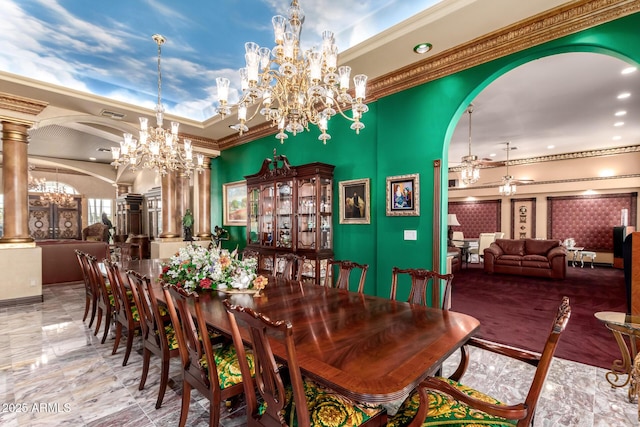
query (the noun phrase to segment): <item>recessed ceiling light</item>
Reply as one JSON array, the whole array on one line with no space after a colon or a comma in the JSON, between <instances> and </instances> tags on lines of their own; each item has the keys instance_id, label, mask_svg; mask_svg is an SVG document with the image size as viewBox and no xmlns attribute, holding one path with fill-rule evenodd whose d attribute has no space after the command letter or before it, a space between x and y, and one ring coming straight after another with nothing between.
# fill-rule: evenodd
<instances>
[{"instance_id":1,"label":"recessed ceiling light","mask_svg":"<svg viewBox=\"0 0 640 427\"><path fill-rule=\"evenodd\" d=\"M496 155L496 153L492 153L491 152L490 157L495 157Z\"/></svg>"},{"instance_id":2,"label":"recessed ceiling light","mask_svg":"<svg viewBox=\"0 0 640 427\"><path fill-rule=\"evenodd\" d=\"M632 66L630 67L624 68L621 72L621 74L625 75L628 74L635 72L637 69L637 68Z\"/></svg>"},{"instance_id":3,"label":"recessed ceiling light","mask_svg":"<svg viewBox=\"0 0 640 427\"><path fill-rule=\"evenodd\" d=\"M622 116L626 115L627 113L626 111L622 110L615 112L615 116L619 117Z\"/></svg>"},{"instance_id":4,"label":"recessed ceiling light","mask_svg":"<svg viewBox=\"0 0 640 427\"><path fill-rule=\"evenodd\" d=\"M612 140L617 141L617 140L621 140L622 138L621 136L617 135L613 137Z\"/></svg>"},{"instance_id":5,"label":"recessed ceiling light","mask_svg":"<svg viewBox=\"0 0 640 427\"><path fill-rule=\"evenodd\" d=\"M549 145L548 144L547 149L551 149L555 148L555 145Z\"/></svg>"},{"instance_id":6,"label":"recessed ceiling light","mask_svg":"<svg viewBox=\"0 0 640 427\"><path fill-rule=\"evenodd\" d=\"M614 123L614 125L615 127L619 127L624 125L624 122L618 122Z\"/></svg>"},{"instance_id":7,"label":"recessed ceiling light","mask_svg":"<svg viewBox=\"0 0 640 427\"><path fill-rule=\"evenodd\" d=\"M98 160L94 157L90 157L89 160L91 161L95 161Z\"/></svg>"},{"instance_id":8,"label":"recessed ceiling light","mask_svg":"<svg viewBox=\"0 0 640 427\"><path fill-rule=\"evenodd\" d=\"M428 43L420 43L413 48L414 52L418 54L423 54L429 52L432 48L432 44Z\"/></svg>"},{"instance_id":9,"label":"recessed ceiling light","mask_svg":"<svg viewBox=\"0 0 640 427\"><path fill-rule=\"evenodd\" d=\"M632 95L628 92L626 92L619 94L617 97L617 99L624 99L629 97Z\"/></svg>"}]
</instances>

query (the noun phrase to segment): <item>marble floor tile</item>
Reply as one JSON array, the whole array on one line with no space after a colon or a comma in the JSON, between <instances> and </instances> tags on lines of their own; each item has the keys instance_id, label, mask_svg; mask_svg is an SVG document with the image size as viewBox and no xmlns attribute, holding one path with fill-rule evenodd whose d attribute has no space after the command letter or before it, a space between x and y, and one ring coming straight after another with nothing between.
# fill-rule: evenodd
<instances>
[{"instance_id":1,"label":"marble floor tile","mask_svg":"<svg viewBox=\"0 0 640 427\"><path fill-rule=\"evenodd\" d=\"M0 425L4 427L43 426L175 426L179 420L182 395L182 380L179 360L171 360L169 382L162 407L154 409L158 394L160 362L153 356L144 390L138 389L142 364L140 339L136 337L127 366L122 366L125 349L124 336L116 354L112 354L114 334L110 332L105 344L101 344L102 330L94 337L95 322L92 328L88 328L89 319L82 321L85 302L83 284L44 286L44 302L0 308L0 339L4 349L0 354L0 410ZM627 388L612 388L605 378L607 370L556 358L553 362L539 401L533 427L604 427L638 425L637 404L628 402ZM524 400L535 371L533 367L477 349L471 348L471 362L462 382L508 403ZM192 426L208 426L210 402L194 389L192 393L187 425ZM226 427L246 426L244 404L242 400L230 409L221 406L221 426ZM453 372L459 360L459 354L455 354L443 364L443 375Z\"/></svg>"}]
</instances>

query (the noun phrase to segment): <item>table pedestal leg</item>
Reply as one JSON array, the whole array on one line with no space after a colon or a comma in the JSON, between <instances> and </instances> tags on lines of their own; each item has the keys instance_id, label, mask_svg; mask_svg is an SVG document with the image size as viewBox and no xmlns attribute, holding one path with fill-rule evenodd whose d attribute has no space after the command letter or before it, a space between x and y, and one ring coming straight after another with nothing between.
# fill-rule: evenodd
<instances>
[{"instance_id":1,"label":"table pedestal leg","mask_svg":"<svg viewBox=\"0 0 640 427\"><path fill-rule=\"evenodd\" d=\"M632 403L634 399L638 401L638 419L640 422L640 399L637 398L640 396L640 355L636 355L631 373L631 377L629 391L629 398Z\"/></svg>"}]
</instances>

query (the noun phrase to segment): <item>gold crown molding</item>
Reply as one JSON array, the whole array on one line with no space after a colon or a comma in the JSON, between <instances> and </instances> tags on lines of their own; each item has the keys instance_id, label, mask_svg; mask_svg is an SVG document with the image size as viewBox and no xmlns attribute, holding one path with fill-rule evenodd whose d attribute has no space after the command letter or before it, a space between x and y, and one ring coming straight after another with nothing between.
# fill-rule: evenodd
<instances>
[{"instance_id":1,"label":"gold crown molding","mask_svg":"<svg viewBox=\"0 0 640 427\"><path fill-rule=\"evenodd\" d=\"M522 183L517 184L518 187L524 186L539 185L560 184L582 182L588 182L608 180L615 180L633 178L639 178L640 174L624 174L626 175L621 175L606 177L592 177L580 178L564 179L554 180L538 181ZM474 189L472 190L483 189L497 188L499 184L494 184L492 185L482 185L462 188L458 187L449 187L447 191L451 192L460 191Z\"/></svg>"},{"instance_id":2,"label":"gold crown molding","mask_svg":"<svg viewBox=\"0 0 640 427\"><path fill-rule=\"evenodd\" d=\"M433 56L372 80L367 85L367 103L464 70L526 49L534 46L560 38L640 11L640 0L582 0L547 11ZM253 127L239 138L236 134L220 139L218 143L221 150L232 148L275 133L276 129L268 122Z\"/></svg>"},{"instance_id":3,"label":"gold crown molding","mask_svg":"<svg viewBox=\"0 0 640 427\"><path fill-rule=\"evenodd\" d=\"M373 80L368 86L368 98L369 102L461 71L531 47L563 37L640 11L640 2L636 0L584 0L551 10L527 19L449 50Z\"/></svg>"},{"instance_id":4,"label":"gold crown molding","mask_svg":"<svg viewBox=\"0 0 640 427\"><path fill-rule=\"evenodd\" d=\"M213 139L184 133L179 133L179 137L183 139L190 139L194 147L197 146L203 148L215 150L219 150L219 145L217 141Z\"/></svg>"},{"instance_id":5,"label":"gold crown molding","mask_svg":"<svg viewBox=\"0 0 640 427\"><path fill-rule=\"evenodd\" d=\"M544 156L514 160L509 160L509 166L542 163L553 161L565 160L569 160L607 156L625 154L640 152L640 145L636 145L634 146L618 147L614 148L594 150L585 151ZM496 165L479 165L479 168L486 169L505 166L507 162L496 162ZM447 169L450 172L460 172L463 167L458 166Z\"/></svg>"},{"instance_id":6,"label":"gold crown molding","mask_svg":"<svg viewBox=\"0 0 640 427\"><path fill-rule=\"evenodd\" d=\"M11 94L0 92L0 109L2 109L35 116L39 114L49 105L47 102L21 97Z\"/></svg>"},{"instance_id":7,"label":"gold crown molding","mask_svg":"<svg viewBox=\"0 0 640 427\"><path fill-rule=\"evenodd\" d=\"M238 134L233 134L219 140L218 143L221 151L223 150L238 146L269 135L275 134L277 130L272 124L271 122L265 122L250 128L248 132L244 132L242 136L238 136Z\"/></svg>"}]
</instances>

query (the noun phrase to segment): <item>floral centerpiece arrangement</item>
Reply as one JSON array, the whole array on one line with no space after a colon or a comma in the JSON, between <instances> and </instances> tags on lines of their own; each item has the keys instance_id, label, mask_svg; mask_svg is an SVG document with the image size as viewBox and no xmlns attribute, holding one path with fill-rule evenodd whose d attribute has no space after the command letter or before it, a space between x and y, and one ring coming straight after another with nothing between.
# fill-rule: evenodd
<instances>
[{"instance_id":1,"label":"floral centerpiece arrangement","mask_svg":"<svg viewBox=\"0 0 640 427\"><path fill-rule=\"evenodd\" d=\"M189 291L204 289L223 290L252 290L259 293L266 285L269 280L265 277L257 274L257 260L253 258L239 260L237 250L230 252L219 247L206 248L192 244L181 248L164 266L159 278L164 282L179 286Z\"/></svg>"}]
</instances>

